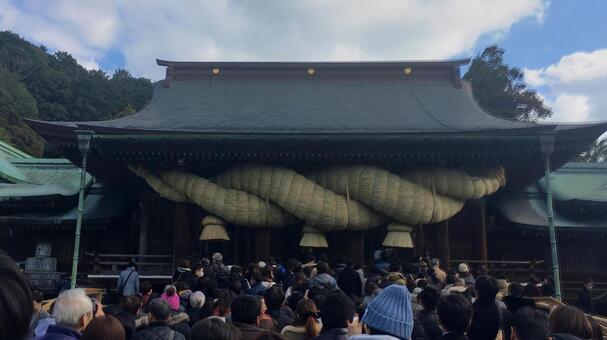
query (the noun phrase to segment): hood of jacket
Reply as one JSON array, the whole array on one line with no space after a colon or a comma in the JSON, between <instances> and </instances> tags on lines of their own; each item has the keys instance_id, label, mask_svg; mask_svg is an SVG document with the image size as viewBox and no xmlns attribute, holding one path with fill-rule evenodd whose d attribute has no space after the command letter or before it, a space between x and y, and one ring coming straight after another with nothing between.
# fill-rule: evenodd
<instances>
[{"instance_id":1,"label":"hood of jacket","mask_svg":"<svg viewBox=\"0 0 607 340\"><path fill-rule=\"evenodd\" d=\"M170 317L167 321L168 325L171 326L175 325L182 322L189 322L190 320L189 315L183 312L180 312Z\"/></svg>"}]
</instances>

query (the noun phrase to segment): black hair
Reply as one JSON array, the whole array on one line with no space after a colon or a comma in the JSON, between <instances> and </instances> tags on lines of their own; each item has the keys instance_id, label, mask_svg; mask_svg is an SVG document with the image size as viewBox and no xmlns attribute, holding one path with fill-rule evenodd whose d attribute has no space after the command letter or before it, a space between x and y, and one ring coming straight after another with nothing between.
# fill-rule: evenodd
<instances>
[{"instance_id":1,"label":"black hair","mask_svg":"<svg viewBox=\"0 0 607 340\"><path fill-rule=\"evenodd\" d=\"M460 334L464 334L468 329L472 314L472 308L470 302L462 296L458 294L452 294L440 299L437 305L437 312L441 323L446 331Z\"/></svg>"},{"instance_id":2,"label":"black hair","mask_svg":"<svg viewBox=\"0 0 607 340\"><path fill-rule=\"evenodd\" d=\"M428 286L421 291L417 296L417 297L426 311L433 311L436 309L438 301L440 297L440 291L436 287L432 286Z\"/></svg>"},{"instance_id":3,"label":"black hair","mask_svg":"<svg viewBox=\"0 0 607 340\"><path fill-rule=\"evenodd\" d=\"M164 321L168 319L171 313L171 307L168 302L165 301L158 298L152 300L149 304L148 309L149 313L158 321Z\"/></svg>"},{"instance_id":4,"label":"black hair","mask_svg":"<svg viewBox=\"0 0 607 340\"><path fill-rule=\"evenodd\" d=\"M138 311L141 306L141 301L136 295L132 295L130 296L125 296L120 299L120 308L124 311L132 315L136 316Z\"/></svg>"},{"instance_id":5,"label":"black hair","mask_svg":"<svg viewBox=\"0 0 607 340\"><path fill-rule=\"evenodd\" d=\"M548 319L546 314L537 310L527 307L519 309L516 313L513 314L511 321L517 335L517 338L521 340L527 340L548 339L549 333Z\"/></svg>"},{"instance_id":6,"label":"black hair","mask_svg":"<svg viewBox=\"0 0 607 340\"><path fill-rule=\"evenodd\" d=\"M215 304L215 307L220 315L220 316L224 316L228 314L232 304L234 300L237 296L233 291L226 289L220 291L220 293Z\"/></svg>"},{"instance_id":7,"label":"black hair","mask_svg":"<svg viewBox=\"0 0 607 340\"><path fill-rule=\"evenodd\" d=\"M130 267L134 267L135 271L137 268L137 264L134 259L132 259L128 262L127 267L127 268Z\"/></svg>"},{"instance_id":8,"label":"black hair","mask_svg":"<svg viewBox=\"0 0 607 340\"><path fill-rule=\"evenodd\" d=\"M188 282L184 281L180 281L176 284L176 288L178 292L179 292L190 289L190 286Z\"/></svg>"},{"instance_id":9,"label":"black hair","mask_svg":"<svg viewBox=\"0 0 607 340\"><path fill-rule=\"evenodd\" d=\"M589 283L593 284L593 280L591 278L587 278L584 280L584 284L588 284Z\"/></svg>"},{"instance_id":10,"label":"black hair","mask_svg":"<svg viewBox=\"0 0 607 340\"><path fill-rule=\"evenodd\" d=\"M15 263L10 257L2 252L0 253L0 339L23 339L28 331L33 312L32 295L28 283Z\"/></svg>"},{"instance_id":11,"label":"black hair","mask_svg":"<svg viewBox=\"0 0 607 340\"><path fill-rule=\"evenodd\" d=\"M481 275L476 278L475 285L475 289L479 300L489 301L491 300L495 300L496 295L498 291L497 281L491 277L486 275Z\"/></svg>"},{"instance_id":12,"label":"black hair","mask_svg":"<svg viewBox=\"0 0 607 340\"><path fill-rule=\"evenodd\" d=\"M308 290L307 297L315 302L317 308L322 308L323 303L326 298L326 296L322 289L318 287L313 287Z\"/></svg>"},{"instance_id":13,"label":"black hair","mask_svg":"<svg viewBox=\"0 0 607 340\"><path fill-rule=\"evenodd\" d=\"M231 305L231 317L233 322L237 322L247 324L256 325L258 316L261 314L261 302L259 298L248 294L244 294L237 297L234 300Z\"/></svg>"},{"instance_id":14,"label":"black hair","mask_svg":"<svg viewBox=\"0 0 607 340\"><path fill-rule=\"evenodd\" d=\"M328 267L326 263L324 262L319 262L316 267L317 271L317 274L327 273L328 271Z\"/></svg>"},{"instance_id":15,"label":"black hair","mask_svg":"<svg viewBox=\"0 0 607 340\"><path fill-rule=\"evenodd\" d=\"M296 310L297 304L297 303L305 297L303 293L298 291L294 291L286 300L286 303L289 308L294 311Z\"/></svg>"},{"instance_id":16,"label":"black hair","mask_svg":"<svg viewBox=\"0 0 607 340\"><path fill-rule=\"evenodd\" d=\"M191 329L191 338L198 340L239 340L241 337L240 331L235 327L230 324L215 318L207 318L197 322Z\"/></svg>"},{"instance_id":17,"label":"black hair","mask_svg":"<svg viewBox=\"0 0 607 340\"><path fill-rule=\"evenodd\" d=\"M140 293L143 294L147 294L150 290L154 289L149 281L141 281L140 286Z\"/></svg>"},{"instance_id":18,"label":"black hair","mask_svg":"<svg viewBox=\"0 0 607 340\"><path fill-rule=\"evenodd\" d=\"M335 291L330 293L329 293L322 303L320 313L323 325L323 330L341 328L346 328L349 321L353 320L355 309L354 303L342 291Z\"/></svg>"},{"instance_id":19,"label":"black hair","mask_svg":"<svg viewBox=\"0 0 607 340\"><path fill-rule=\"evenodd\" d=\"M522 297L524 293L524 289L523 287L520 283L516 282L511 282L508 287L509 295L510 295L514 297Z\"/></svg>"},{"instance_id":20,"label":"black hair","mask_svg":"<svg viewBox=\"0 0 607 340\"><path fill-rule=\"evenodd\" d=\"M273 311L279 310L283 305L285 298L285 292L280 286L274 285L266 290L263 295L265 300L266 305L268 310Z\"/></svg>"},{"instance_id":21,"label":"black hair","mask_svg":"<svg viewBox=\"0 0 607 340\"><path fill-rule=\"evenodd\" d=\"M240 294L242 291L242 283L240 279L233 277L235 278L230 279L229 286L230 290L237 294Z\"/></svg>"},{"instance_id":22,"label":"black hair","mask_svg":"<svg viewBox=\"0 0 607 340\"><path fill-rule=\"evenodd\" d=\"M32 291L32 300L35 302L39 303L43 302L44 298L44 297L43 293L39 290L38 291L37 289Z\"/></svg>"}]
</instances>

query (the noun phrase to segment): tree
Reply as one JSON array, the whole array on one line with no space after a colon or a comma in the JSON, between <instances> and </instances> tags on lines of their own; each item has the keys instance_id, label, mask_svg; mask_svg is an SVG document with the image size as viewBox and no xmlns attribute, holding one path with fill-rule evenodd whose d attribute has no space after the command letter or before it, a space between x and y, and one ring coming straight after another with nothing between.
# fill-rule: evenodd
<instances>
[{"instance_id":1,"label":"tree","mask_svg":"<svg viewBox=\"0 0 607 340\"><path fill-rule=\"evenodd\" d=\"M14 33L6 31L0 34L0 138L34 155L40 155L43 145L42 139L21 120L22 117L36 118L53 121L91 121L109 119L130 114L142 109L152 97L153 85L149 79L133 77L127 70L117 70L111 78L101 70L86 70L68 53L60 51L50 54L44 46L35 46Z\"/></svg>"},{"instance_id":2,"label":"tree","mask_svg":"<svg viewBox=\"0 0 607 340\"><path fill-rule=\"evenodd\" d=\"M607 139L603 138L603 139L599 138L587 147L588 148L579 154L576 160L582 162L592 162L597 163L604 162L607 158Z\"/></svg>"},{"instance_id":3,"label":"tree","mask_svg":"<svg viewBox=\"0 0 607 340\"><path fill-rule=\"evenodd\" d=\"M20 83L17 76L5 71L0 71L0 139L5 141L28 153L37 156L41 155L43 150L43 141L32 129L22 122L21 117L38 118L38 111L35 100L32 95L28 92L24 85Z\"/></svg>"},{"instance_id":4,"label":"tree","mask_svg":"<svg viewBox=\"0 0 607 340\"><path fill-rule=\"evenodd\" d=\"M524 80L524 73L518 68L505 64L503 58L505 50L495 45L487 47L480 55L473 59L468 71L463 78L470 82L475 99L483 109L492 114L506 119L530 122L536 121L541 118L552 116L551 108L547 107L541 97L533 90L528 88Z\"/></svg>"}]
</instances>

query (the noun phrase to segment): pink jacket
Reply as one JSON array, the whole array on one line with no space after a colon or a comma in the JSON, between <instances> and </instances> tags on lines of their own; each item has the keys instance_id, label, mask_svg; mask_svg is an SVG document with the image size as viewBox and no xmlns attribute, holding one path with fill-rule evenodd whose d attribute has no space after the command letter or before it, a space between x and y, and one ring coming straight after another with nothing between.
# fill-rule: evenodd
<instances>
[{"instance_id":1,"label":"pink jacket","mask_svg":"<svg viewBox=\"0 0 607 340\"><path fill-rule=\"evenodd\" d=\"M179 310L180 304L180 299L178 294L174 294L174 295L169 297L166 293L163 293L160 298L168 303L171 307L171 309L175 310Z\"/></svg>"}]
</instances>

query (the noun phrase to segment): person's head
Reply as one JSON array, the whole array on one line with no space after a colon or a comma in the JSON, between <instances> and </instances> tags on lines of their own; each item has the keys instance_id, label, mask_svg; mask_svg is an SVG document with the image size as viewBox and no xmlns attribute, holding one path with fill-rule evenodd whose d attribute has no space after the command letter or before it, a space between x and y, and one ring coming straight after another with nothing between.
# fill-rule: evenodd
<instances>
[{"instance_id":1,"label":"person's head","mask_svg":"<svg viewBox=\"0 0 607 340\"><path fill-rule=\"evenodd\" d=\"M239 294L242 292L242 283L240 279L236 278L231 278L229 284L229 289L234 292L234 293Z\"/></svg>"},{"instance_id":2,"label":"person's head","mask_svg":"<svg viewBox=\"0 0 607 340\"><path fill-rule=\"evenodd\" d=\"M127 267L131 267L135 269L135 270L137 269L137 265L135 261L132 258L127 265Z\"/></svg>"},{"instance_id":3,"label":"person's head","mask_svg":"<svg viewBox=\"0 0 607 340\"><path fill-rule=\"evenodd\" d=\"M323 325L323 329L347 328L348 322L352 322L355 312L355 306L351 299L346 296L342 291L335 291L328 294L322 303L320 310L320 314Z\"/></svg>"},{"instance_id":4,"label":"person's head","mask_svg":"<svg viewBox=\"0 0 607 340\"><path fill-rule=\"evenodd\" d=\"M44 299L44 297L43 293L39 290L34 290L32 291L33 311L35 312L39 312L42 308L42 303Z\"/></svg>"},{"instance_id":5,"label":"person's head","mask_svg":"<svg viewBox=\"0 0 607 340\"><path fill-rule=\"evenodd\" d=\"M80 331L85 329L93 317L93 302L85 293L84 289L71 289L63 292L58 296L54 305L53 313L53 317L58 325L71 328Z\"/></svg>"},{"instance_id":6,"label":"person's head","mask_svg":"<svg viewBox=\"0 0 607 340\"><path fill-rule=\"evenodd\" d=\"M274 285L266 290L264 293L264 299L268 310L272 311L279 310L283 306L285 299L285 293L283 289L279 286Z\"/></svg>"},{"instance_id":7,"label":"person's head","mask_svg":"<svg viewBox=\"0 0 607 340\"><path fill-rule=\"evenodd\" d=\"M265 267L261 268L260 272L262 276L262 280L268 281L272 281L273 279L273 269L271 266L267 265Z\"/></svg>"},{"instance_id":8,"label":"person's head","mask_svg":"<svg viewBox=\"0 0 607 340\"><path fill-rule=\"evenodd\" d=\"M365 295L370 295L374 292L379 288L377 284L373 282L369 281L368 280L365 284L364 291L365 289Z\"/></svg>"},{"instance_id":9,"label":"person's head","mask_svg":"<svg viewBox=\"0 0 607 340\"><path fill-rule=\"evenodd\" d=\"M231 305L237 295L233 292L229 290L222 290L221 295L220 293L215 304L214 311L213 310L214 315L221 316L227 316L231 311Z\"/></svg>"},{"instance_id":10,"label":"person's head","mask_svg":"<svg viewBox=\"0 0 607 340\"><path fill-rule=\"evenodd\" d=\"M248 294L244 294L235 298L231 305L231 317L233 322L243 323L244 324L257 325L262 311L262 306L261 299L257 297Z\"/></svg>"},{"instance_id":11,"label":"person's head","mask_svg":"<svg viewBox=\"0 0 607 340\"><path fill-rule=\"evenodd\" d=\"M584 282L584 287L588 290L592 290L594 286L593 280L588 278Z\"/></svg>"},{"instance_id":12,"label":"person's head","mask_svg":"<svg viewBox=\"0 0 607 340\"><path fill-rule=\"evenodd\" d=\"M155 298L149 303L148 310L150 318L150 321L167 321L171 314L171 307L169 303L159 298Z\"/></svg>"},{"instance_id":13,"label":"person's head","mask_svg":"<svg viewBox=\"0 0 607 340\"><path fill-rule=\"evenodd\" d=\"M140 293L143 295L150 294L153 292L153 288L150 282L148 281L141 281L140 286Z\"/></svg>"},{"instance_id":14,"label":"person's head","mask_svg":"<svg viewBox=\"0 0 607 340\"><path fill-rule=\"evenodd\" d=\"M394 336L400 339L410 339L413 328L413 314L411 304L411 295L406 287L398 285L391 285L386 288L375 298L370 303L367 307L363 316L362 321L367 327L367 331L371 334L386 334Z\"/></svg>"},{"instance_id":15,"label":"person's head","mask_svg":"<svg viewBox=\"0 0 607 340\"><path fill-rule=\"evenodd\" d=\"M179 281L176 285L176 291L179 293L190 289L190 286L188 282L184 281Z\"/></svg>"},{"instance_id":16,"label":"person's head","mask_svg":"<svg viewBox=\"0 0 607 340\"><path fill-rule=\"evenodd\" d=\"M306 338L312 338L318 335L320 330L317 322L316 321L317 313L317 309L315 304L313 300L304 298L297 303L296 308L297 319L299 324L305 325L306 331Z\"/></svg>"},{"instance_id":17,"label":"person's head","mask_svg":"<svg viewBox=\"0 0 607 340\"><path fill-rule=\"evenodd\" d=\"M518 310L512 317L512 328L513 338L519 340L533 340L548 339L549 335L548 324L548 320L546 314L540 311L527 307L525 307Z\"/></svg>"},{"instance_id":18,"label":"person's head","mask_svg":"<svg viewBox=\"0 0 607 340\"><path fill-rule=\"evenodd\" d=\"M240 331L232 325L216 318L206 318L196 323L191 330L191 340L239 340L241 337Z\"/></svg>"},{"instance_id":19,"label":"person's head","mask_svg":"<svg viewBox=\"0 0 607 340\"><path fill-rule=\"evenodd\" d=\"M204 267L201 262L192 269L193 275L198 278L203 277L204 273Z\"/></svg>"},{"instance_id":20,"label":"person's head","mask_svg":"<svg viewBox=\"0 0 607 340\"><path fill-rule=\"evenodd\" d=\"M219 263L223 261L223 255L221 253L217 252L213 254L212 257L213 262Z\"/></svg>"},{"instance_id":21,"label":"person's head","mask_svg":"<svg viewBox=\"0 0 607 340\"><path fill-rule=\"evenodd\" d=\"M81 340L126 340L126 333L124 328L118 319L110 315L105 315L103 316L95 317L87 326L82 335Z\"/></svg>"},{"instance_id":22,"label":"person's head","mask_svg":"<svg viewBox=\"0 0 607 340\"><path fill-rule=\"evenodd\" d=\"M197 291L190 295L189 301L192 308L199 308L203 306L205 304L205 300L206 300L205 296L202 292L198 291Z\"/></svg>"},{"instance_id":23,"label":"person's head","mask_svg":"<svg viewBox=\"0 0 607 340\"><path fill-rule=\"evenodd\" d=\"M141 301L136 295L132 295L130 296L125 296L120 299L120 308L124 311L128 313L137 316L138 312L141 307Z\"/></svg>"},{"instance_id":24,"label":"person's head","mask_svg":"<svg viewBox=\"0 0 607 340\"><path fill-rule=\"evenodd\" d=\"M470 302L462 296L458 294L450 294L440 299L437 305L437 313L442 325L446 331L460 334L464 334L468 329L470 325L472 313L472 308Z\"/></svg>"},{"instance_id":25,"label":"person's head","mask_svg":"<svg viewBox=\"0 0 607 340\"><path fill-rule=\"evenodd\" d=\"M592 328L583 311L575 307L567 305L561 305L554 310L550 315L549 324L551 333L559 333L573 335L583 339L587 339L592 337Z\"/></svg>"},{"instance_id":26,"label":"person's head","mask_svg":"<svg viewBox=\"0 0 607 340\"><path fill-rule=\"evenodd\" d=\"M476 278L475 285L475 289L478 300L486 301L495 300L498 290L497 281L491 277L486 275L481 275Z\"/></svg>"},{"instance_id":27,"label":"person's head","mask_svg":"<svg viewBox=\"0 0 607 340\"><path fill-rule=\"evenodd\" d=\"M522 285L520 283L516 282L511 282L508 287L509 295L515 297L522 297L524 293L524 289Z\"/></svg>"},{"instance_id":28,"label":"person's head","mask_svg":"<svg viewBox=\"0 0 607 340\"><path fill-rule=\"evenodd\" d=\"M294 291L286 300L286 304L291 310L295 311L296 307L300 300L301 300L305 297L304 293L298 291Z\"/></svg>"},{"instance_id":29,"label":"person's head","mask_svg":"<svg viewBox=\"0 0 607 340\"><path fill-rule=\"evenodd\" d=\"M177 266L183 268L189 268L190 266L190 261L186 258L179 258L177 262Z\"/></svg>"},{"instance_id":30,"label":"person's head","mask_svg":"<svg viewBox=\"0 0 607 340\"><path fill-rule=\"evenodd\" d=\"M317 271L317 274L321 274L329 272L328 271L328 265L324 262L319 262L316 267Z\"/></svg>"},{"instance_id":31,"label":"person's head","mask_svg":"<svg viewBox=\"0 0 607 340\"><path fill-rule=\"evenodd\" d=\"M457 271L459 275L465 276L469 274L469 266L465 263L460 263L457 268Z\"/></svg>"},{"instance_id":32,"label":"person's head","mask_svg":"<svg viewBox=\"0 0 607 340\"><path fill-rule=\"evenodd\" d=\"M166 285L164 289L164 293L169 297L171 297L176 294L177 290L177 289L174 285L170 284L168 285Z\"/></svg>"},{"instance_id":33,"label":"person's head","mask_svg":"<svg viewBox=\"0 0 607 340\"><path fill-rule=\"evenodd\" d=\"M0 339L22 339L28 330L33 308L33 298L27 281L13 260L8 256L1 252L0 254Z\"/></svg>"},{"instance_id":34,"label":"person's head","mask_svg":"<svg viewBox=\"0 0 607 340\"><path fill-rule=\"evenodd\" d=\"M430 266L432 267L436 267L440 266L440 262L438 258L434 258L430 260Z\"/></svg>"},{"instance_id":35,"label":"person's head","mask_svg":"<svg viewBox=\"0 0 607 340\"><path fill-rule=\"evenodd\" d=\"M440 297L440 291L436 287L432 286L428 286L420 292L417 296L418 301L422 305L425 310L430 311L435 311L438 301Z\"/></svg>"}]
</instances>

